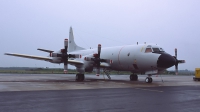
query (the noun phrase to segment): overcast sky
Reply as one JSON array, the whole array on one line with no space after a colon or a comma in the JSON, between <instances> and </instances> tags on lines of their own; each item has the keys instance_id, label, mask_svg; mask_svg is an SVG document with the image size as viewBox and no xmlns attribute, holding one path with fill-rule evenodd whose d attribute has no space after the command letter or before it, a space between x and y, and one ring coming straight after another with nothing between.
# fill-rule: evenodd
<instances>
[{"instance_id":1,"label":"overcast sky","mask_svg":"<svg viewBox=\"0 0 200 112\"><path fill-rule=\"evenodd\" d=\"M37 51L37 48L43 48L57 51L63 47L63 40L69 36L69 27L72 26L74 31L75 40L78 45L86 48L95 47L100 43L102 47L115 46L130 44L136 44L136 42L143 43L145 42L150 43L155 43L163 47L165 51L174 56L174 49L178 48L178 59L186 59L186 63L179 65L179 69L186 69L193 70L197 67L200 67L200 1L198 0L0 0L0 67L63 67L63 65L58 65L42 61L28 59L8 56L3 55L6 52L19 53L43 56L50 55L44 52Z\"/></svg>"}]
</instances>

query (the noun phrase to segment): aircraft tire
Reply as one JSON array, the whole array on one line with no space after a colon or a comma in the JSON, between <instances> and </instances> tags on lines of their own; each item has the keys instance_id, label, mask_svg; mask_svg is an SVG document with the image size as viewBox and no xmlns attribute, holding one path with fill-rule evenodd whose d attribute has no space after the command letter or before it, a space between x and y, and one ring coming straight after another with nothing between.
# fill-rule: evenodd
<instances>
[{"instance_id":1,"label":"aircraft tire","mask_svg":"<svg viewBox=\"0 0 200 112\"><path fill-rule=\"evenodd\" d=\"M82 75L82 81L85 80L85 75L84 74L80 74Z\"/></svg>"},{"instance_id":2,"label":"aircraft tire","mask_svg":"<svg viewBox=\"0 0 200 112\"><path fill-rule=\"evenodd\" d=\"M133 81L133 75L130 75L130 81Z\"/></svg>"},{"instance_id":3,"label":"aircraft tire","mask_svg":"<svg viewBox=\"0 0 200 112\"><path fill-rule=\"evenodd\" d=\"M130 77L130 81L137 81L138 80L138 76L133 74L131 74Z\"/></svg>"},{"instance_id":4,"label":"aircraft tire","mask_svg":"<svg viewBox=\"0 0 200 112\"><path fill-rule=\"evenodd\" d=\"M153 79L151 77L149 83L152 83L153 81Z\"/></svg>"},{"instance_id":5,"label":"aircraft tire","mask_svg":"<svg viewBox=\"0 0 200 112\"><path fill-rule=\"evenodd\" d=\"M145 80L146 83L152 83L153 81L154 80L150 77L147 77Z\"/></svg>"},{"instance_id":6,"label":"aircraft tire","mask_svg":"<svg viewBox=\"0 0 200 112\"><path fill-rule=\"evenodd\" d=\"M76 74L76 81L83 81L85 78L84 74Z\"/></svg>"}]
</instances>

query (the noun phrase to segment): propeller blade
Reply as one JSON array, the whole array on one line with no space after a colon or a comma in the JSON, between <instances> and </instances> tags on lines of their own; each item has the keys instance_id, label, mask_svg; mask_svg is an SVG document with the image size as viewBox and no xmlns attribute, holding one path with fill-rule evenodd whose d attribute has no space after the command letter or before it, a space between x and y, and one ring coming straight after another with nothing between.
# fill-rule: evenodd
<instances>
[{"instance_id":1,"label":"propeller blade","mask_svg":"<svg viewBox=\"0 0 200 112\"><path fill-rule=\"evenodd\" d=\"M96 70L96 75L99 76L100 74L100 69L98 67Z\"/></svg>"},{"instance_id":2,"label":"propeller blade","mask_svg":"<svg viewBox=\"0 0 200 112\"><path fill-rule=\"evenodd\" d=\"M98 44L98 58L100 58L101 48L101 44Z\"/></svg>"},{"instance_id":3,"label":"propeller blade","mask_svg":"<svg viewBox=\"0 0 200 112\"><path fill-rule=\"evenodd\" d=\"M67 73L68 69L68 61L64 62L64 73Z\"/></svg>"},{"instance_id":4,"label":"propeller blade","mask_svg":"<svg viewBox=\"0 0 200 112\"><path fill-rule=\"evenodd\" d=\"M68 39L65 39L64 42L64 53L63 51L64 57L63 56L64 64L64 72L67 73L68 67L68 53L67 55L68 49Z\"/></svg>"},{"instance_id":5,"label":"propeller blade","mask_svg":"<svg viewBox=\"0 0 200 112\"><path fill-rule=\"evenodd\" d=\"M175 48L175 56L177 59L177 48Z\"/></svg>"},{"instance_id":6,"label":"propeller blade","mask_svg":"<svg viewBox=\"0 0 200 112\"><path fill-rule=\"evenodd\" d=\"M175 56L174 57L176 61L175 66L175 70L177 76L178 74L178 64L183 63L185 63L185 60L178 60L177 55L177 48L175 48Z\"/></svg>"},{"instance_id":7,"label":"propeller blade","mask_svg":"<svg viewBox=\"0 0 200 112\"><path fill-rule=\"evenodd\" d=\"M177 48L175 48L175 60L176 58L175 69L176 75L178 75L178 66L177 53Z\"/></svg>"},{"instance_id":8,"label":"propeller blade","mask_svg":"<svg viewBox=\"0 0 200 112\"><path fill-rule=\"evenodd\" d=\"M178 60L178 63L185 63L185 60Z\"/></svg>"},{"instance_id":9,"label":"propeller blade","mask_svg":"<svg viewBox=\"0 0 200 112\"><path fill-rule=\"evenodd\" d=\"M178 74L178 65L175 65L175 70L177 76Z\"/></svg>"},{"instance_id":10,"label":"propeller blade","mask_svg":"<svg viewBox=\"0 0 200 112\"><path fill-rule=\"evenodd\" d=\"M65 39L64 42L64 44L65 54L68 50L68 39Z\"/></svg>"}]
</instances>

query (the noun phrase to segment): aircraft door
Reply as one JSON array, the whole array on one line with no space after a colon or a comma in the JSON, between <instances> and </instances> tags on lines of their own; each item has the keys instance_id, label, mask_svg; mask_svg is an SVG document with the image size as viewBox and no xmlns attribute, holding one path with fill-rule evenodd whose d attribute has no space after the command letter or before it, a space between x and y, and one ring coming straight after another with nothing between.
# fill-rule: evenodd
<instances>
[{"instance_id":1,"label":"aircraft door","mask_svg":"<svg viewBox=\"0 0 200 112\"><path fill-rule=\"evenodd\" d=\"M133 47L131 46L126 46L120 49L122 50L119 52L119 61L118 59L119 63L118 69L123 70L129 71L128 70L132 71L134 68L133 63L135 55L134 50L133 52Z\"/></svg>"}]
</instances>

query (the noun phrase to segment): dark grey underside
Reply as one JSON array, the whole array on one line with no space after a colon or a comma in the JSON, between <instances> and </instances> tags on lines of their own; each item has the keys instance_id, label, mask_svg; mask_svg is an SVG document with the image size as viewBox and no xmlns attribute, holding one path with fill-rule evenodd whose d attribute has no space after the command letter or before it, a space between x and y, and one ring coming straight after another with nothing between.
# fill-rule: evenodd
<instances>
[{"instance_id":1,"label":"dark grey underside","mask_svg":"<svg viewBox=\"0 0 200 112\"><path fill-rule=\"evenodd\" d=\"M200 99L199 95L200 91L200 86L188 86L184 87L163 87L141 88L127 88L121 89L123 88L111 89L101 89L79 90L69 90L49 91L45 91L13 92L0 92L0 108L1 112L14 112L12 111L19 112L72 112L81 111L90 112L99 111L97 112L103 111L110 112L117 111L121 112L128 111L143 112L147 111L152 112L188 112L193 111L197 112L200 108L199 103L200 105Z\"/></svg>"}]
</instances>

